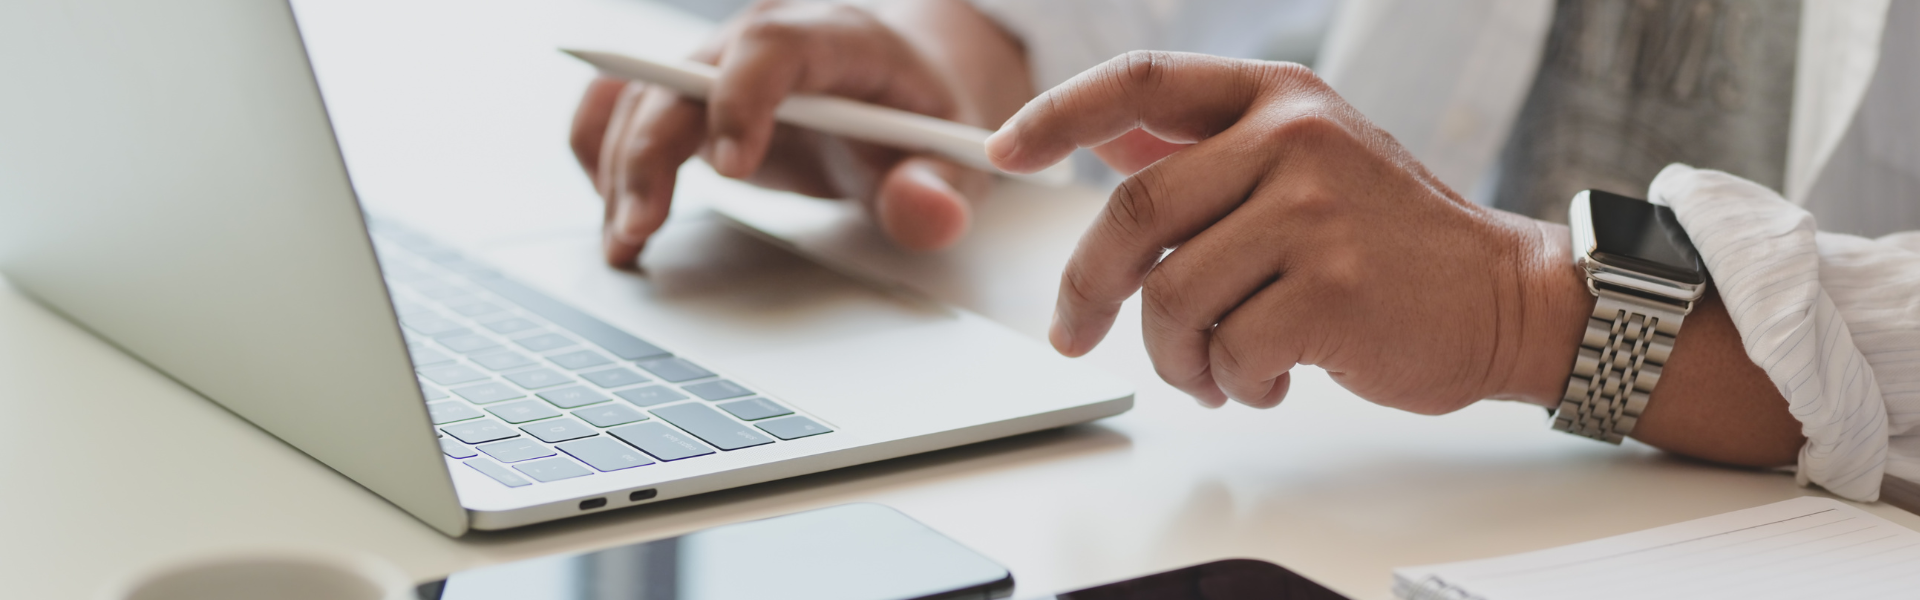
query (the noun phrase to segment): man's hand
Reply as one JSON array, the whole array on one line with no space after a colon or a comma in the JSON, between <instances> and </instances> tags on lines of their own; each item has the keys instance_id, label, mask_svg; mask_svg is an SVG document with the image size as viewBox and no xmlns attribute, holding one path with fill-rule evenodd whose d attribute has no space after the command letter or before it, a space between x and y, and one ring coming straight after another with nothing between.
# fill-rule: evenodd
<instances>
[{"instance_id":1,"label":"man's hand","mask_svg":"<svg viewBox=\"0 0 1920 600\"><path fill-rule=\"evenodd\" d=\"M839 4L764 0L732 20L693 59L719 66L720 75L706 104L686 100L667 90L605 78L592 82L575 116L571 142L576 156L606 202L604 237L607 261L629 267L668 213L679 165L697 153L723 175L813 196L860 199L891 239L910 249L940 248L958 239L968 226L967 196L984 192L989 176L946 161L775 124L774 109L789 94L808 93L836 95L993 128L1032 95L1023 52L1015 41L963 0L904 0L883 5L874 12Z\"/></svg>"},{"instance_id":2,"label":"man's hand","mask_svg":"<svg viewBox=\"0 0 1920 600\"><path fill-rule=\"evenodd\" d=\"M1122 301L1144 286L1143 329L1148 352L1162 378L1213 407L1231 398L1256 407L1272 407L1284 398L1292 365L1319 365L1350 391L1376 403L1425 414L1447 413L1485 397L1523 400L1549 407L1557 405L1594 301L1573 262L1567 228L1469 204L1434 178L1386 133L1375 127L1300 65L1231 60L1195 55L1143 52L1117 58L1035 99L988 142L989 157L1008 171L1037 171L1078 147L1092 147L1117 168L1140 170L1122 184L1081 242L1064 274L1051 339L1062 353L1079 356L1094 347L1108 330ZM1709 460L1759 466L1790 464L1805 440L1783 397L1746 355L1723 305L1711 294L1695 306L1634 437L1657 447Z\"/></svg>"},{"instance_id":3,"label":"man's hand","mask_svg":"<svg viewBox=\"0 0 1920 600\"><path fill-rule=\"evenodd\" d=\"M1554 333L1577 341L1584 292L1571 277L1564 241L1556 246L1532 220L1473 205L1443 186L1387 134L1371 124L1303 66L1184 54L1139 51L1110 61L1035 99L988 142L991 159L1009 171L1035 171L1084 146L1143 163L1141 130L1163 141L1161 157L1123 182L1075 252L1063 276L1051 340L1066 355L1082 355L1104 338L1122 301L1144 286L1143 328L1148 352L1163 379L1213 407L1230 398L1257 407L1274 406L1287 393L1289 369L1298 364L1323 366L1342 385L1373 402L1421 413L1447 413L1482 398L1559 392L1523 389L1525 368L1555 360L1563 378L1573 347L1556 347Z\"/></svg>"}]
</instances>

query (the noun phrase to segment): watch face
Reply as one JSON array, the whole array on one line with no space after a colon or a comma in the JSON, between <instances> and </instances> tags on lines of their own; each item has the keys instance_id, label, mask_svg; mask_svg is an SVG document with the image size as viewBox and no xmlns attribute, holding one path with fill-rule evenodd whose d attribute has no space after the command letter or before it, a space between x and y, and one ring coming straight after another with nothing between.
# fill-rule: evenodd
<instances>
[{"instance_id":1,"label":"watch face","mask_svg":"<svg viewBox=\"0 0 1920 600\"><path fill-rule=\"evenodd\" d=\"M1670 208L1641 200L1591 189L1589 199L1595 247L1592 258L1605 263L1688 284L1705 283L1705 268L1693 245Z\"/></svg>"}]
</instances>

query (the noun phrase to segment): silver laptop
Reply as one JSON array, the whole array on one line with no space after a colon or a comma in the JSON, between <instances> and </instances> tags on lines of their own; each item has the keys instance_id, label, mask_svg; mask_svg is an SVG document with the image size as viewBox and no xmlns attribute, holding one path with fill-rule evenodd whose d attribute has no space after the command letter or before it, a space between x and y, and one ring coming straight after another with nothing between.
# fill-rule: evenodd
<instances>
[{"instance_id":1,"label":"silver laptop","mask_svg":"<svg viewBox=\"0 0 1920 600\"><path fill-rule=\"evenodd\" d=\"M589 238L476 253L362 212L292 12L285 3L250 0L8 0L0 9L0 269L14 284L74 321L447 533L504 528L665 500L1097 419L1129 409L1129 388L976 315L875 289L761 245L784 261L779 279L707 285L694 300L649 276L602 268ZM729 236L724 227L681 232L679 250L699 252L701 236Z\"/></svg>"}]
</instances>

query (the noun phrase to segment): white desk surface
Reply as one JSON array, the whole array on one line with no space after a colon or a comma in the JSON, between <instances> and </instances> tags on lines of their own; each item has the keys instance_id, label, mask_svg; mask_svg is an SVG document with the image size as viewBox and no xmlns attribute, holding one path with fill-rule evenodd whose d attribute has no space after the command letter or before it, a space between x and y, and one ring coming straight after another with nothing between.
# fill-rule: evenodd
<instances>
[{"instance_id":1,"label":"white desk surface","mask_svg":"<svg viewBox=\"0 0 1920 600\"><path fill-rule=\"evenodd\" d=\"M1009 567L1024 594L1064 590L1220 558L1254 556L1284 565L1356 598L1388 598L1392 567L1486 557L1561 545L1811 494L1783 474L1730 469L1670 458L1641 445L1606 446L1549 431L1538 408L1491 402L1438 418L1383 409L1355 398L1312 369L1298 370L1290 399L1279 408L1203 410L1155 377L1142 349L1135 302L1106 344L1084 359L1134 383L1138 405L1131 413L1091 424L506 532L446 538L348 480L77 328L10 287L0 286L0 413L12 424L0 438L0 597L89 598L110 578L152 563L204 553L263 547L316 547L374 553L422 579L469 567L658 538L704 527L855 501L891 504ZM395 9L391 3L332 2L301 13L310 28L336 28L313 42L325 54L328 36L355 41L331 50L367 73L323 77L341 129L366 203L470 247L593 235L599 211L565 155L563 127L587 70L539 53L561 42L674 53L701 39L706 26L651 5L605 0L513 4L489 1ZM791 201L795 240L1043 339L1059 264L1103 195L1094 189L1062 194L1011 186L981 206L979 234L950 252L909 257L876 250L870 231L824 236L819 207ZM424 37L483 39L502 55L475 59L539 81L519 86L466 79L486 101L398 118L379 111L419 101L405 92L460 81L460 70L430 73L373 65L394 46L379 35L413 27ZM742 246L761 244L689 201L670 227ZM1918 529L1920 518L1883 504L1865 510ZM457 142L427 148L429 133Z\"/></svg>"}]
</instances>

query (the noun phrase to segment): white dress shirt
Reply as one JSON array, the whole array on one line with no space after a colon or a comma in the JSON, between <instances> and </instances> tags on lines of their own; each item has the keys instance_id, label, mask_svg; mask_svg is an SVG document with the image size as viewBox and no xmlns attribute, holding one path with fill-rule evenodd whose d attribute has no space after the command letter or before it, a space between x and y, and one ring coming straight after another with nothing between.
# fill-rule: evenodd
<instances>
[{"instance_id":1,"label":"white dress shirt","mask_svg":"<svg viewBox=\"0 0 1920 600\"><path fill-rule=\"evenodd\" d=\"M1855 500L1877 500L1883 475L1920 482L1920 111L1920 38L1880 33L1920 31L1920 1L1835 0L1804 5L1786 186L1790 196L1720 172L1673 165L1651 182L1648 198L1672 205L1703 256L1751 359L1768 373L1808 436L1796 469L1798 479ZM1456 189L1476 197L1527 92L1551 15L1547 3L1521 0L1463 0L1432 11L1433 3L1416 0L1348 0L1341 8L1319 62L1322 76ZM1239 0L973 0L1025 42L1039 90L1130 49L1161 49L1250 56L1275 24L1319 2ZM1887 235L1874 239L1817 230L1816 215L1829 230Z\"/></svg>"}]
</instances>

